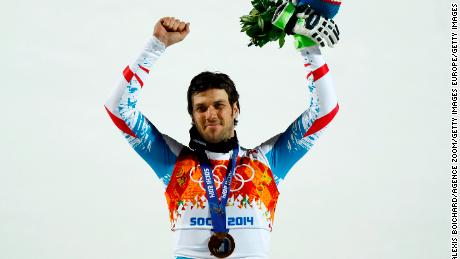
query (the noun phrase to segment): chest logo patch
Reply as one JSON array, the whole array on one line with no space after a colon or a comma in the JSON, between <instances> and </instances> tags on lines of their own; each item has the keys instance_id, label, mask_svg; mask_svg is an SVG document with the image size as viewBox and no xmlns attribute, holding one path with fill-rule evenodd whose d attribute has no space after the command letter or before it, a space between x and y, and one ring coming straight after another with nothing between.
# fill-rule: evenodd
<instances>
[{"instance_id":1,"label":"chest logo patch","mask_svg":"<svg viewBox=\"0 0 460 259\"><path fill-rule=\"evenodd\" d=\"M241 164L236 166L234 175L232 181L237 181L238 183L237 187L229 190L230 192L234 192L238 191L242 189L245 183L250 182L254 179L255 175L255 170L250 165L246 164ZM224 179L220 179L219 175L222 175L224 176L227 171L227 166L220 164L221 165L216 165L213 169L211 174L213 175L214 181L216 185L216 190L220 189L221 186ZM198 165L197 167L192 167L189 172L190 180L198 184L202 190L205 190L203 177L201 176L197 179L192 176L195 172L196 168L201 166ZM238 169L245 167L252 173L247 179L240 173ZM222 173L218 175L218 174L214 173L217 171L222 171Z\"/></svg>"}]
</instances>

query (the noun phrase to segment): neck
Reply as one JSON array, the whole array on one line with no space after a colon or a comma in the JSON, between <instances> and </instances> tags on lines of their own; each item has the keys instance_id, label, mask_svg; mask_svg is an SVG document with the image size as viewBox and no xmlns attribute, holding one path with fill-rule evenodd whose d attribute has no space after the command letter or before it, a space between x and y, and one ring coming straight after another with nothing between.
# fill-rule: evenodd
<instances>
[{"instance_id":1,"label":"neck","mask_svg":"<svg viewBox=\"0 0 460 259\"><path fill-rule=\"evenodd\" d=\"M189 144L190 148L196 151L205 151L205 150L213 152L226 153L228 152L238 145L238 141L235 130L233 131L231 135L228 139L221 141L217 143L210 143L203 139L203 138L198 132L194 126L190 129L190 142Z\"/></svg>"}]
</instances>

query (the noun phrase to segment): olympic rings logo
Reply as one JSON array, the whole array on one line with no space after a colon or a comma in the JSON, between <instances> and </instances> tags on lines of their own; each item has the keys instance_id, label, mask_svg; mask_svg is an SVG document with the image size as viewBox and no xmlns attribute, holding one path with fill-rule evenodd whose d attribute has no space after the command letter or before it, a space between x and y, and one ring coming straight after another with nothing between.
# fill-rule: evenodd
<instances>
[{"instance_id":1,"label":"olympic rings logo","mask_svg":"<svg viewBox=\"0 0 460 259\"><path fill-rule=\"evenodd\" d=\"M250 165L246 164L242 164L235 167L235 173L233 176L232 182L236 180L240 183L239 184L238 188L232 189L230 189L230 192L233 192L241 190L246 182L249 182L253 180L255 176L255 171ZM218 190L222 185L223 180L221 180L215 173L214 175L215 170L219 168L223 168L223 170L227 171L227 167L224 165L218 165L213 168L212 173L216 185L216 190ZM193 178L193 172L195 171L196 167L192 167L189 172L189 175L191 180L199 185L201 189L205 191L203 177L201 176L198 180ZM244 179L244 177L239 173L237 173L237 169L241 167L245 167L249 168L252 174L251 175L249 179ZM199 164L198 167L200 167Z\"/></svg>"}]
</instances>

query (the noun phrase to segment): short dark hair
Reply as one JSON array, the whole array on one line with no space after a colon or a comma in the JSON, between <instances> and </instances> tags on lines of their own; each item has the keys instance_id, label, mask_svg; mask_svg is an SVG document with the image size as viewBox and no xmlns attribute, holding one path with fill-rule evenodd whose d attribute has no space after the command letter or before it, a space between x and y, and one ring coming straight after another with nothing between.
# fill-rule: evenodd
<instances>
[{"instance_id":1,"label":"short dark hair","mask_svg":"<svg viewBox=\"0 0 460 259\"><path fill-rule=\"evenodd\" d=\"M187 92L188 110L189 114L192 116L193 109L192 104L192 95L211 89L224 89L226 92L231 106L232 108L235 103L240 111L239 99L239 95L237 91L234 83L229 76L223 73L205 71L195 76L191 81ZM235 118L235 126L238 122Z\"/></svg>"}]
</instances>

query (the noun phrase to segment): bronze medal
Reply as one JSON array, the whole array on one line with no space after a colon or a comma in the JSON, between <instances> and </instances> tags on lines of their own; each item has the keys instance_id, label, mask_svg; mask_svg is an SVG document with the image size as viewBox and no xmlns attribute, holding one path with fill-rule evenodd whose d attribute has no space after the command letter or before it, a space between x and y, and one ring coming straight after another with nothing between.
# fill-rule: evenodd
<instances>
[{"instance_id":1,"label":"bronze medal","mask_svg":"<svg viewBox=\"0 0 460 259\"><path fill-rule=\"evenodd\" d=\"M231 255L233 252L235 248L235 243L233 238L230 234L223 232L217 232L219 233L214 233L211 237L208 243L208 247L212 255L218 258L225 258Z\"/></svg>"}]
</instances>

